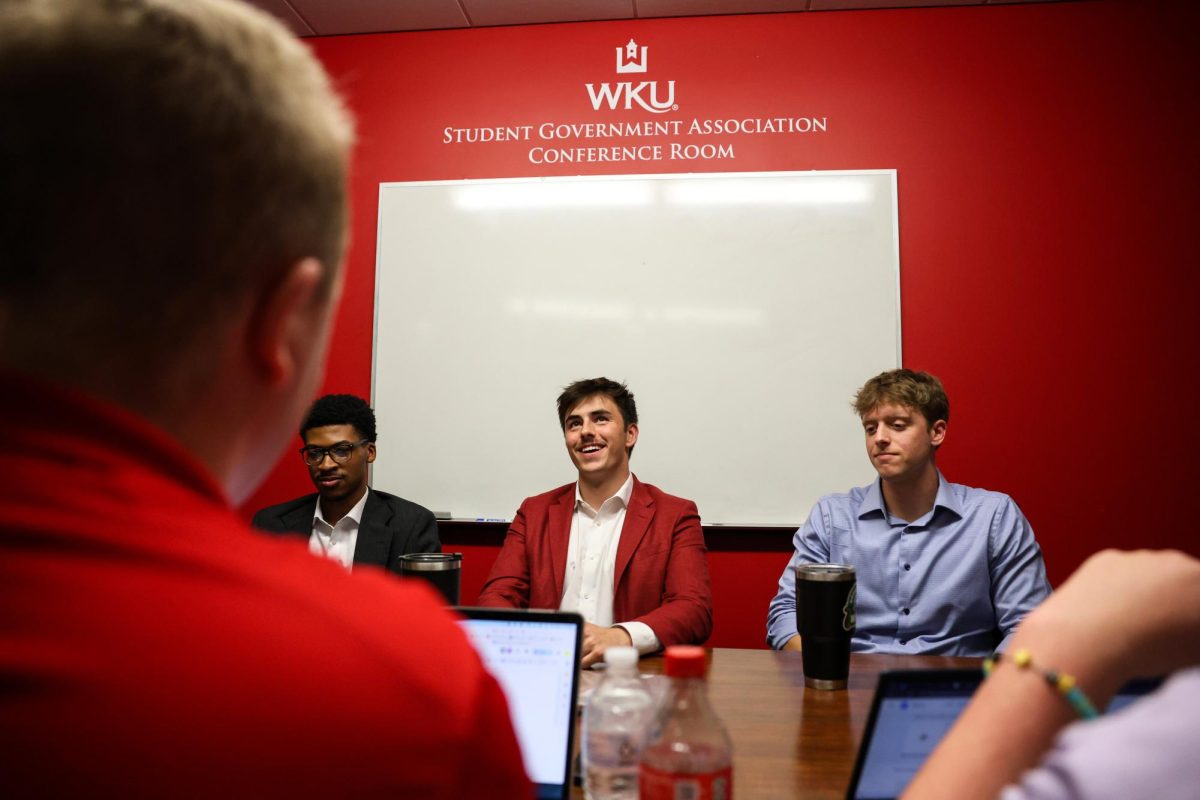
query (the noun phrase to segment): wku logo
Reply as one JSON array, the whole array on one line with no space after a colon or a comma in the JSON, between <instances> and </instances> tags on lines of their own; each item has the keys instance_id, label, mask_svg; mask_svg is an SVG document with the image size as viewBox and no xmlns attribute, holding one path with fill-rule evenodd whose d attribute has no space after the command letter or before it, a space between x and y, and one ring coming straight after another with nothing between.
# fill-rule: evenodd
<instances>
[{"instance_id":1,"label":"wku logo","mask_svg":"<svg viewBox=\"0 0 1200 800\"><path fill-rule=\"evenodd\" d=\"M593 109L599 111L603 105L612 110L620 108L631 111L635 105L649 112L659 114L679 109L675 102L675 80L666 81L665 98L662 94L660 81L625 81L613 83L585 84ZM621 74L645 73L648 68L648 46L638 46L632 38L626 46L616 48L616 73Z\"/></svg>"}]
</instances>

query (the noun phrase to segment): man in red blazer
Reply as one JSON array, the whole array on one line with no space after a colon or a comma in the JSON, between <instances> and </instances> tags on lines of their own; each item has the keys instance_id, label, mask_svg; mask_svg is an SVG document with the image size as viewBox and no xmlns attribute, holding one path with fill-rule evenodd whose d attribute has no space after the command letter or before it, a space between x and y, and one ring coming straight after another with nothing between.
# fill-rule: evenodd
<instances>
[{"instance_id":1,"label":"man in red blazer","mask_svg":"<svg viewBox=\"0 0 1200 800\"><path fill-rule=\"evenodd\" d=\"M711 633L711 593L704 540L695 503L636 480L629 468L629 458L638 436L636 404L626 386L603 377L574 382L558 397L558 412L567 450L578 471L578 481L524 500L517 513L478 600L481 606L558 609L579 612L585 619L582 665L601 661L606 647L633 644L643 655L673 644L701 644Z\"/></svg>"}]
</instances>

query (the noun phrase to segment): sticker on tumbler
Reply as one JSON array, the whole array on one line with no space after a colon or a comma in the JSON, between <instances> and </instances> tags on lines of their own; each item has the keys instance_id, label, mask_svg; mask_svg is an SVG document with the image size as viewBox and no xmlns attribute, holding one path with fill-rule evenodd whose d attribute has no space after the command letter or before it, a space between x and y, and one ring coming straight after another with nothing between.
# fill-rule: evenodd
<instances>
[{"instance_id":1,"label":"sticker on tumbler","mask_svg":"<svg viewBox=\"0 0 1200 800\"><path fill-rule=\"evenodd\" d=\"M856 593L857 585L855 584L851 588L848 594L843 610L843 617L842 626L844 631L854 631L856 624Z\"/></svg>"}]
</instances>

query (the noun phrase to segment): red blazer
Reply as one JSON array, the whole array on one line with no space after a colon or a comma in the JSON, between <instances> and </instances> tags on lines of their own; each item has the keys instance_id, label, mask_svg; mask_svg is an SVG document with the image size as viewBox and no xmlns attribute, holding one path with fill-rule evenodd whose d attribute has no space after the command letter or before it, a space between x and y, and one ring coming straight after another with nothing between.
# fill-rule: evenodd
<instances>
[{"instance_id":1,"label":"red blazer","mask_svg":"<svg viewBox=\"0 0 1200 800\"><path fill-rule=\"evenodd\" d=\"M711 592L704 540L697 509L693 501L672 496L635 479L616 553L613 619L619 622L639 621L648 624L664 647L676 644L701 644L709 637L712 625ZM525 500L517 513L478 600L480 606L558 609L562 596L575 494L574 483Z\"/></svg>"}]
</instances>

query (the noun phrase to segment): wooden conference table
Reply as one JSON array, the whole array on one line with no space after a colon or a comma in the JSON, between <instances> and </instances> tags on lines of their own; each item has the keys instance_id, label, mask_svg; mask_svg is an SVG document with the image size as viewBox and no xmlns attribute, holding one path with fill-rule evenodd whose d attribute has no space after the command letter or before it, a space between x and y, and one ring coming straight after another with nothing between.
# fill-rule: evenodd
<instances>
[{"instance_id":1,"label":"wooden conference table","mask_svg":"<svg viewBox=\"0 0 1200 800\"><path fill-rule=\"evenodd\" d=\"M843 798L850 778L879 673L891 669L958 668L979 666L981 659L955 657L852 654L848 690L818 691L804 687L801 654L763 650L717 648L709 652L709 697L731 735L734 751L734 799L745 800L760 798ZM641 660L641 673L662 673L664 664L661 656ZM582 790L575 788L573 797L583 797Z\"/></svg>"}]
</instances>

